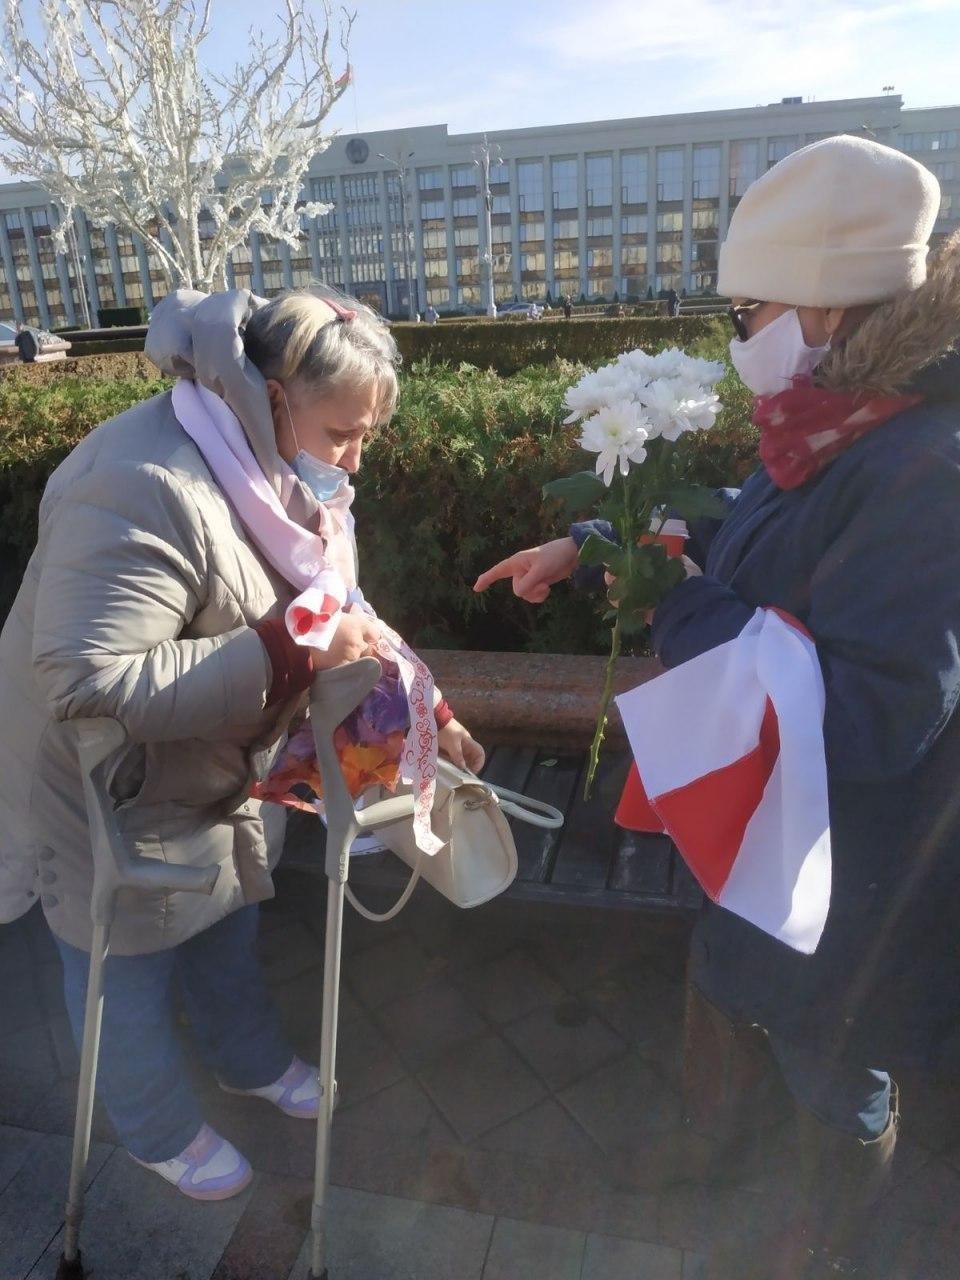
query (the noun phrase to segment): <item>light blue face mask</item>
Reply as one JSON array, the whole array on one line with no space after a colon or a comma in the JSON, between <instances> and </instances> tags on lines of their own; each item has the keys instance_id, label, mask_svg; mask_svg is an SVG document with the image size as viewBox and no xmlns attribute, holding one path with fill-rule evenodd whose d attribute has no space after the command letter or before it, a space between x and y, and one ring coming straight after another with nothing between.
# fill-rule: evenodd
<instances>
[{"instance_id":1,"label":"light blue face mask","mask_svg":"<svg viewBox=\"0 0 960 1280\"><path fill-rule=\"evenodd\" d=\"M298 452L290 464L293 471L321 504L332 501L349 482L349 474L345 469L320 459L299 447L299 443L285 391L282 390L285 405L294 441L298 446Z\"/></svg>"},{"instance_id":2,"label":"light blue face mask","mask_svg":"<svg viewBox=\"0 0 960 1280\"><path fill-rule=\"evenodd\" d=\"M344 469L319 459L301 449L293 460L291 466L297 476L322 504L334 499L349 482L349 473Z\"/></svg>"}]
</instances>

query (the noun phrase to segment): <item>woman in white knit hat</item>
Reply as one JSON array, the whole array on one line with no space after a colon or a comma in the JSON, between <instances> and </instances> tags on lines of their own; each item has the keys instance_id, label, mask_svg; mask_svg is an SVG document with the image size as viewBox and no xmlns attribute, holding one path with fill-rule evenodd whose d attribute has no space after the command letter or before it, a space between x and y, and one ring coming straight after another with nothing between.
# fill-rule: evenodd
<instances>
[{"instance_id":1,"label":"woman in white knit hat","mask_svg":"<svg viewBox=\"0 0 960 1280\"><path fill-rule=\"evenodd\" d=\"M816 142L786 158L750 187L734 214L720 257L719 289L733 298L731 358L755 399L762 466L732 498L727 520L697 526L687 549L701 569L664 600L653 620L653 646L669 668L737 636L758 607L776 607L798 619L815 639L826 690L825 734L833 852L833 883L829 920L815 955L802 955L712 903L697 921L692 944L685 1083L689 1129L712 1154L714 1170L731 1178L750 1132L759 1130L760 1155L771 1144L745 1045L760 1027L798 1105L800 1206L785 1228L710 1260L710 1276L788 1280L858 1272L857 1254L870 1239L871 1211L889 1174L898 1128L897 1096L889 1072L933 1066L937 1049L960 1018L960 806L956 784L960 766L960 377L960 236L928 263L928 244L939 206L939 186L930 172L900 152L854 136ZM535 602L576 566L576 543L569 537L511 558L480 581L513 576L516 593Z\"/></svg>"}]
</instances>

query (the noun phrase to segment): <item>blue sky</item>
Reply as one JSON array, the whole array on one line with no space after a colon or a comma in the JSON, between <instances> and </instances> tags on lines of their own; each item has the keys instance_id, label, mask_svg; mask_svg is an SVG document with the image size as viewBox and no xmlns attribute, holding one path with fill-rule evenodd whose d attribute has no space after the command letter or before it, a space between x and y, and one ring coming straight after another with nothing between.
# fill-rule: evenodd
<instances>
[{"instance_id":1,"label":"blue sky","mask_svg":"<svg viewBox=\"0 0 960 1280\"><path fill-rule=\"evenodd\" d=\"M446 123L455 132L757 105L796 95L821 99L875 94L891 83L911 107L960 102L960 0L759 0L371 0L349 0L358 13L350 51L356 81L330 119L344 133L405 125ZM207 61L220 71L245 54L250 23L269 28L281 0L214 0L214 34L206 46Z\"/></svg>"},{"instance_id":2,"label":"blue sky","mask_svg":"<svg viewBox=\"0 0 960 1280\"><path fill-rule=\"evenodd\" d=\"M912 107L960 102L960 2L953 0L803 0L796 4L737 0L463 0L356 0L358 14L352 45L357 84L337 110L337 126L350 131L404 124L448 123L455 132L673 112L752 106L795 94L823 99L874 94L891 83ZM233 8L263 14L263 6L243 0Z\"/></svg>"}]
</instances>

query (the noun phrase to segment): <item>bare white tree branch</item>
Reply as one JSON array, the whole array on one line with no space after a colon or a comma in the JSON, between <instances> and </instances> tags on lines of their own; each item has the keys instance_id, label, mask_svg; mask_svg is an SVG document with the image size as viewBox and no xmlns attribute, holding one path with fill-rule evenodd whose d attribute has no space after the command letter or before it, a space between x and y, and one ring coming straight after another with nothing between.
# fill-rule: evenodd
<instances>
[{"instance_id":1,"label":"bare white tree branch","mask_svg":"<svg viewBox=\"0 0 960 1280\"><path fill-rule=\"evenodd\" d=\"M25 0L4 0L0 31L0 156L10 172L39 179L61 208L60 249L67 221L78 208L96 225L114 224L140 236L170 285L183 285L205 291L224 286L229 255L255 230L295 247L300 242L300 216L326 212L329 206L302 200L303 181L311 158L328 147L332 135L323 128L327 115L349 85L348 42L354 16L343 9L337 18L339 51L346 66L338 75L331 62L332 0L283 0L274 39L251 30L249 57L224 76L204 68L200 49L211 33L213 0L38 0L42 37L31 40L24 22Z\"/></svg>"}]
</instances>

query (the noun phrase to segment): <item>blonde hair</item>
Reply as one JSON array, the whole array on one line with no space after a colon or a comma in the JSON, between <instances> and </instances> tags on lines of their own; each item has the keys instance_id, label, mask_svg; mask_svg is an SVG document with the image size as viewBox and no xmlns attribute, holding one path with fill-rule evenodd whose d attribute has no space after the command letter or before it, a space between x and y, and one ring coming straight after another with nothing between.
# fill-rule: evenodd
<instances>
[{"instance_id":1,"label":"blonde hair","mask_svg":"<svg viewBox=\"0 0 960 1280\"><path fill-rule=\"evenodd\" d=\"M243 336L245 353L265 378L278 380L287 385L298 384L305 392L320 395L344 386L354 389L376 386L379 404L378 423L387 423L395 410L398 392L397 370L400 360L396 345L384 320L371 308L324 285L284 292L264 304L249 318ZM354 314L352 319L331 318L329 302Z\"/></svg>"}]
</instances>

